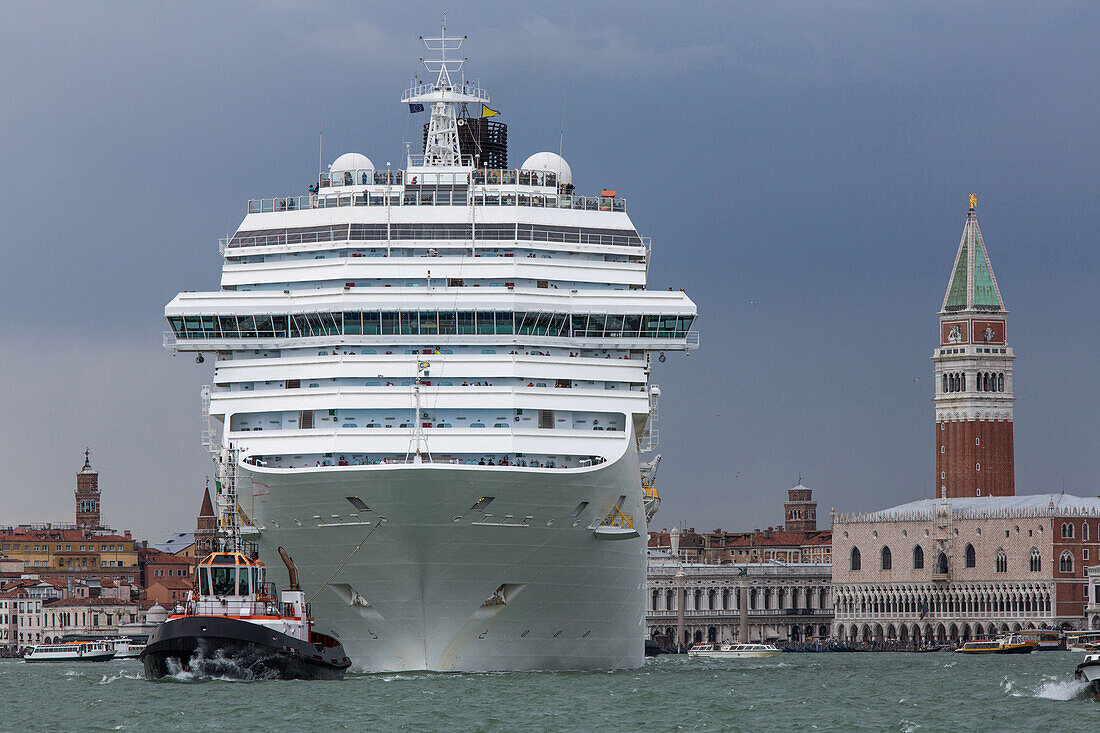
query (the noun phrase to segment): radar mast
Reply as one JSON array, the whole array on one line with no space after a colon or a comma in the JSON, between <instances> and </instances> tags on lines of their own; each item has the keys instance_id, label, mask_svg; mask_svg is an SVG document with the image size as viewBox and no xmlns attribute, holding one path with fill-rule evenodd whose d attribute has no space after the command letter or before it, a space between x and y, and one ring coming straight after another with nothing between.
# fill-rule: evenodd
<instances>
[{"instance_id":1,"label":"radar mast","mask_svg":"<svg viewBox=\"0 0 1100 733\"><path fill-rule=\"evenodd\" d=\"M473 103L480 104L490 102L489 95L475 82L468 82L463 78L453 79L452 75L459 76L466 58L447 58L448 52L458 52L467 36L447 37L444 13L440 36L436 38L419 37L429 51L438 54L437 58L420 59L429 73L437 76L435 83L415 85L406 90L402 97L402 101L411 105L429 105L431 111L422 160L422 166L473 166L472 155L463 156L460 146L456 108L460 104ZM409 167L416 166L415 156L409 155Z\"/></svg>"}]
</instances>

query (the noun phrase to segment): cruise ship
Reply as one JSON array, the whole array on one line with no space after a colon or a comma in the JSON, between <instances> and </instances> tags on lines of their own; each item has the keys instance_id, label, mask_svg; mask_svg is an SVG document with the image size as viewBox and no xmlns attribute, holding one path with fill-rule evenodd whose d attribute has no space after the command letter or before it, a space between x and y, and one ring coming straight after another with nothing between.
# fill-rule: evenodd
<instances>
[{"instance_id":1,"label":"cruise ship","mask_svg":"<svg viewBox=\"0 0 1100 733\"><path fill-rule=\"evenodd\" d=\"M343 153L299 196L253 199L237 231L219 244L224 261L219 290L181 292L166 307L165 347L213 362L213 382L203 389L204 441L219 468L217 506L222 531L256 545L268 557L282 545L297 559L304 587L319 588L311 604L319 629L340 639L358 671L468 671L635 668L643 662L646 522L655 505L654 478L658 387L649 382L653 360L698 346L695 305L682 290L646 290L651 247L628 216L626 200L615 190L575 191L571 168L557 152L535 152L517 168L508 167L507 132L480 83L468 80L456 56L463 39L448 37L444 26L439 37L422 39L431 52L426 79L401 95L401 114L425 112L421 152L408 152L405 167L380 168L364 153Z\"/></svg>"}]
</instances>

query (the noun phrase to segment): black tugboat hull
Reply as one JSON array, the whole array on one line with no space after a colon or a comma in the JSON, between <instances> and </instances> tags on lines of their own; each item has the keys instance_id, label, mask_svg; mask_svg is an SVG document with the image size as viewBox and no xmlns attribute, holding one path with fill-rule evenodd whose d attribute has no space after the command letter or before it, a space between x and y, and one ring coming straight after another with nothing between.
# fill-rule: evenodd
<instances>
[{"instance_id":1,"label":"black tugboat hull","mask_svg":"<svg viewBox=\"0 0 1100 733\"><path fill-rule=\"evenodd\" d=\"M204 676L240 679L342 680L351 663L340 644L326 637L317 636L323 643L310 643L251 622L216 616L189 616L168 621L153 631L141 656L146 678L152 681L184 671Z\"/></svg>"}]
</instances>

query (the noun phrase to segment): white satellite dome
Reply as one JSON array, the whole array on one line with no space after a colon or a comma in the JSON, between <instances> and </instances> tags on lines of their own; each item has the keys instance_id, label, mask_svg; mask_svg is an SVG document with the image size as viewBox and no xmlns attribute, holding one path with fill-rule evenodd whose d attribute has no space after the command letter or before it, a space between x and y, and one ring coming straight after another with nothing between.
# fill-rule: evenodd
<instances>
[{"instance_id":1,"label":"white satellite dome","mask_svg":"<svg viewBox=\"0 0 1100 733\"><path fill-rule=\"evenodd\" d=\"M572 184L572 174L570 166L560 155L550 152L539 152L528 157L521 166L521 170L554 172L558 177L559 184Z\"/></svg>"},{"instance_id":2,"label":"white satellite dome","mask_svg":"<svg viewBox=\"0 0 1100 733\"><path fill-rule=\"evenodd\" d=\"M334 172L364 170L375 170L375 166L367 156L359 153L346 153L339 156L330 166L330 171Z\"/></svg>"}]
</instances>

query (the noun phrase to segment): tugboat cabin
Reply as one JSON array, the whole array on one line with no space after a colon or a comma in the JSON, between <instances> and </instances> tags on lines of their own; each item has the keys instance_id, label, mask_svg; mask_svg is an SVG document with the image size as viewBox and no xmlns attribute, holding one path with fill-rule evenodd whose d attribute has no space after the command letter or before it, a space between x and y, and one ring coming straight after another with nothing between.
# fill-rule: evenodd
<instances>
[{"instance_id":1,"label":"tugboat cabin","mask_svg":"<svg viewBox=\"0 0 1100 733\"><path fill-rule=\"evenodd\" d=\"M200 596L215 596L221 598L236 596L248 597L259 593L265 582L265 566L257 560L250 559L241 553L233 552L217 552L206 557L200 564L198 569L199 589Z\"/></svg>"}]
</instances>

